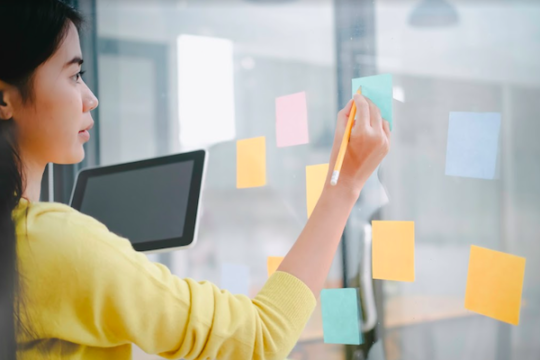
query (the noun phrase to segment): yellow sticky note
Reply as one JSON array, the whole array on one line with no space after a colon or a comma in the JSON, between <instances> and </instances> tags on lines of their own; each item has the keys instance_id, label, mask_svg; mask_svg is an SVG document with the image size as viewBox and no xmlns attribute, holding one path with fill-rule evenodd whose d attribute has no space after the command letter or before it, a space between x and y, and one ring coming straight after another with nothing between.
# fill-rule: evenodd
<instances>
[{"instance_id":1,"label":"yellow sticky note","mask_svg":"<svg viewBox=\"0 0 540 360\"><path fill-rule=\"evenodd\" d=\"M270 277L277 269L281 263L284 258L284 257L269 256L267 260L267 267L268 277Z\"/></svg>"},{"instance_id":2,"label":"yellow sticky note","mask_svg":"<svg viewBox=\"0 0 540 360\"><path fill-rule=\"evenodd\" d=\"M470 253L465 300L465 308L472 311L515 325L519 325L519 320L526 259L521 257L472 245Z\"/></svg>"},{"instance_id":3,"label":"yellow sticky note","mask_svg":"<svg viewBox=\"0 0 540 360\"><path fill-rule=\"evenodd\" d=\"M245 188L258 187L266 185L266 144L265 137L254 138L239 140L237 142L237 188Z\"/></svg>"},{"instance_id":4,"label":"yellow sticky note","mask_svg":"<svg viewBox=\"0 0 540 360\"><path fill-rule=\"evenodd\" d=\"M307 214L308 218L309 218L315 207L324 188L324 185L327 177L329 164L321 164L317 165L306 166L306 188L307 210Z\"/></svg>"},{"instance_id":5,"label":"yellow sticky note","mask_svg":"<svg viewBox=\"0 0 540 360\"><path fill-rule=\"evenodd\" d=\"M401 281L413 282L415 278L414 253L414 246L415 238L413 221L372 221L372 262L373 278L377 279Z\"/></svg>"}]
</instances>

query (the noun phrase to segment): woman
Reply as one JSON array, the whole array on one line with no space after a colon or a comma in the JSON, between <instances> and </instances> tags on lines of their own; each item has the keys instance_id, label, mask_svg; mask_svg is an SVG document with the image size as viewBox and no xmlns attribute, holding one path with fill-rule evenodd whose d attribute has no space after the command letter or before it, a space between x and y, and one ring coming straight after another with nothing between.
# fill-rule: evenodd
<instances>
[{"instance_id":1,"label":"woman","mask_svg":"<svg viewBox=\"0 0 540 360\"><path fill-rule=\"evenodd\" d=\"M162 265L148 261L144 255L133 251L129 241L110 232L102 223L63 204L39 202L41 180L46 163L68 164L79 163L84 157L84 144L88 137L84 130L92 128L93 120L89 112L97 107L98 101L81 78L82 57L78 34L82 19L76 11L57 0L1 0L0 12L0 168L0 358L126 359L131 358L131 342L144 350L168 358L205 359L283 359L292 349L314 308L350 212L365 182L389 150L389 126L372 102L357 94L354 98L358 111L338 185L325 187L318 203L303 231L277 271L254 299L220 290L213 284L175 277ZM353 100L339 112L330 163L332 170Z\"/></svg>"}]
</instances>

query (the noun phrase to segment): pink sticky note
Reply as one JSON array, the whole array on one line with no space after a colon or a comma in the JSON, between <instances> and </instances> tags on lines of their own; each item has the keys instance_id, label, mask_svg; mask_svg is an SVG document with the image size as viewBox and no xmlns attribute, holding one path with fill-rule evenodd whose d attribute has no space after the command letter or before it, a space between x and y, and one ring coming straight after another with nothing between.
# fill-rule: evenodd
<instances>
[{"instance_id":1,"label":"pink sticky note","mask_svg":"<svg viewBox=\"0 0 540 360\"><path fill-rule=\"evenodd\" d=\"M305 91L293 94L276 98L276 129L277 147L284 147L309 143L307 111L306 95Z\"/></svg>"}]
</instances>

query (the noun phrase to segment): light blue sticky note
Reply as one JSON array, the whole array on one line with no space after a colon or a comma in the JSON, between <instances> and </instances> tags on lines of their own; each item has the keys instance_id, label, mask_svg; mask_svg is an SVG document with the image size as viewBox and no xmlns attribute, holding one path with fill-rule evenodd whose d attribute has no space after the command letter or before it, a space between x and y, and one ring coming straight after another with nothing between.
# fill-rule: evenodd
<instances>
[{"instance_id":1,"label":"light blue sticky note","mask_svg":"<svg viewBox=\"0 0 540 360\"><path fill-rule=\"evenodd\" d=\"M446 161L446 175L453 176L467 177L485 179L493 179L497 177L497 166L501 120L501 115L496 113L456 112L450 112L449 119Z\"/></svg>"},{"instance_id":2,"label":"light blue sticky note","mask_svg":"<svg viewBox=\"0 0 540 360\"><path fill-rule=\"evenodd\" d=\"M221 288L227 290L233 294L243 294L249 297L249 286L250 270L248 266L242 264L224 263L221 270Z\"/></svg>"},{"instance_id":3,"label":"light blue sticky note","mask_svg":"<svg viewBox=\"0 0 540 360\"><path fill-rule=\"evenodd\" d=\"M361 310L359 306L358 288L345 288L343 289L323 289L321 292L321 301L324 341L325 343L342 344L359 345L363 343L363 337L361 331L361 322L360 318Z\"/></svg>"},{"instance_id":4,"label":"light blue sticky note","mask_svg":"<svg viewBox=\"0 0 540 360\"><path fill-rule=\"evenodd\" d=\"M383 74L379 75L352 79L352 91L351 96L353 96L361 85L362 89L362 94L373 102L380 109L382 118L389 122L391 131L393 128L393 112L392 107L393 95L392 74Z\"/></svg>"}]
</instances>

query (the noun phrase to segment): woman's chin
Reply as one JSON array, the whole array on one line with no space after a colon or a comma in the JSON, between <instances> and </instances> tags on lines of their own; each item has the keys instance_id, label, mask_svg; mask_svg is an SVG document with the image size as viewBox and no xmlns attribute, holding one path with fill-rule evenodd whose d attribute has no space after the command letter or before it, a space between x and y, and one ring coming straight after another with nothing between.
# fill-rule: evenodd
<instances>
[{"instance_id":1,"label":"woman's chin","mask_svg":"<svg viewBox=\"0 0 540 360\"><path fill-rule=\"evenodd\" d=\"M83 161L85 157L85 151L84 149L81 145L80 148L69 155L58 161L54 161L55 164L66 165L78 164L79 163Z\"/></svg>"},{"instance_id":2,"label":"woman's chin","mask_svg":"<svg viewBox=\"0 0 540 360\"><path fill-rule=\"evenodd\" d=\"M83 146L81 146L80 149L81 149L79 153L77 155L76 160L72 163L74 164L79 163L83 161L85 157L85 150Z\"/></svg>"}]
</instances>

